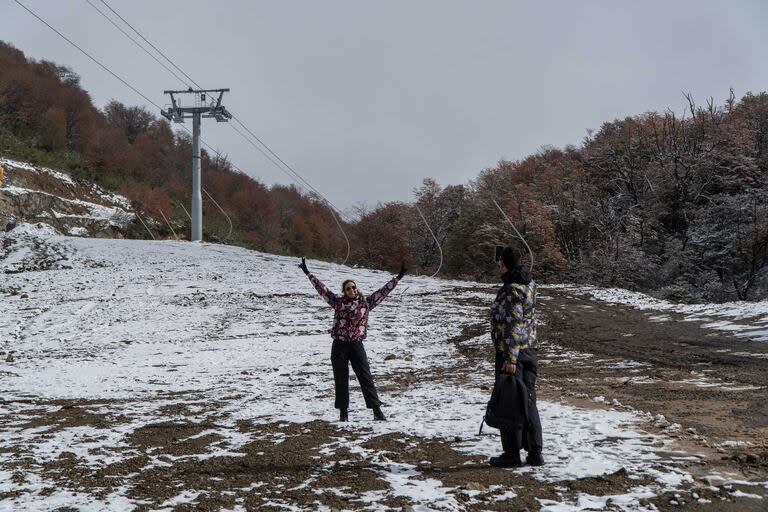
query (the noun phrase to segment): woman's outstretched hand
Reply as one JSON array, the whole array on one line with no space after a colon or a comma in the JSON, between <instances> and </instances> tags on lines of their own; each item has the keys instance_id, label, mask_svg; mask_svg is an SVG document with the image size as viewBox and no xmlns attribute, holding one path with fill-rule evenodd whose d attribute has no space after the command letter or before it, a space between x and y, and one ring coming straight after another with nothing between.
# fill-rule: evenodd
<instances>
[{"instance_id":1,"label":"woman's outstretched hand","mask_svg":"<svg viewBox=\"0 0 768 512\"><path fill-rule=\"evenodd\" d=\"M302 257L301 260L301 264L298 265L298 266L305 274L309 274L309 271L307 267L305 257Z\"/></svg>"},{"instance_id":2,"label":"woman's outstretched hand","mask_svg":"<svg viewBox=\"0 0 768 512\"><path fill-rule=\"evenodd\" d=\"M405 274L406 274L407 270L403 262L401 265L401 268L397 276L398 280L402 279Z\"/></svg>"}]
</instances>

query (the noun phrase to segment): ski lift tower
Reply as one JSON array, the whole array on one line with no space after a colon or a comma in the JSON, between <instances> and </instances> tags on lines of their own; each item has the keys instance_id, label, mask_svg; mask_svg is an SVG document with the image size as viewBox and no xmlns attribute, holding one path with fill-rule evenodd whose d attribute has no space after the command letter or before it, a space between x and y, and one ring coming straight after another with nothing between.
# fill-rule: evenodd
<instances>
[{"instance_id":1,"label":"ski lift tower","mask_svg":"<svg viewBox=\"0 0 768 512\"><path fill-rule=\"evenodd\" d=\"M201 155L200 140L201 118L213 118L218 122L225 122L232 118L232 114L221 104L224 92L229 92L229 88L209 90L194 90L190 87L188 90L178 91L165 90L163 94L169 94L171 99L171 106L166 110L161 110L161 114L170 121L184 124L184 120L191 117L193 121L193 156L192 175L193 179L192 188L191 241L202 241L202 208L201 185ZM193 94L193 106L187 107L182 107L180 102L174 95Z\"/></svg>"}]
</instances>

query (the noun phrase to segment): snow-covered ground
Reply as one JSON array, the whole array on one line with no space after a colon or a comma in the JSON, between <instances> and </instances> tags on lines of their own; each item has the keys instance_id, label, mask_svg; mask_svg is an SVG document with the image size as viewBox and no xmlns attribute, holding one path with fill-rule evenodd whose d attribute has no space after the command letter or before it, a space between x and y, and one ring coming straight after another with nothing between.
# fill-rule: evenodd
<instances>
[{"instance_id":1,"label":"snow-covered ground","mask_svg":"<svg viewBox=\"0 0 768 512\"><path fill-rule=\"evenodd\" d=\"M44 465L71 452L96 469L136 454L125 439L135 430L160 421L177 419L167 408L188 396L219 404L217 423L200 435L215 434L222 439L207 452L191 455L201 460L223 454L238 456L238 449L259 435L236 429L237 421L303 423L335 420L328 328L333 314L297 267L298 260L231 247L196 243L87 239L58 236L47 229L22 226L4 236L8 241L0 269L15 271L19 263L43 250L60 256L50 270L6 274L1 287L0 350L12 351L13 362L0 363L3 426L0 435L0 493L19 493L0 502L0 510L49 510L67 506L87 510L131 510L139 503L119 489L104 497L65 489L50 493ZM381 499L406 496L417 510L463 510L471 501L457 501L455 488L432 477L425 479L417 466L392 462L381 452L366 446L366 440L389 433L441 440L463 453L485 457L499 453L501 443L493 429L476 435L492 379L492 368L461 365L456 343L446 342L486 315L485 309L464 307L454 299L479 293L477 284L406 276L405 281L372 315L367 350L385 404L388 423L373 423L355 384L351 385L351 423L337 426L350 435L327 447L329 454L341 447L365 456L390 488L361 495L357 507L379 508ZM625 510L652 510L640 501L693 480L680 465L669 438L640 431L634 414L612 410L582 410L556 402L539 402L545 433L545 467L514 470L546 483L608 474L624 468L639 483L624 495L599 497L582 494L576 499L541 499L543 510L590 510L610 502ZM90 414L121 417L119 424L75 425L53 430L28 424L43 404L52 413L60 408L59 399L84 400ZM387 273L309 261L310 270L334 290L345 278L354 278L365 293L374 291L392 277ZM14 468L10 453L20 447L31 450L34 460ZM408 386L397 385L405 376L430 373L442 377ZM166 505L194 502L199 493L185 488ZM462 341L467 344L489 344L485 336ZM193 410L182 418L187 421L204 420ZM152 465L165 462L151 453ZM276 503L290 510L292 503Z\"/></svg>"}]
</instances>

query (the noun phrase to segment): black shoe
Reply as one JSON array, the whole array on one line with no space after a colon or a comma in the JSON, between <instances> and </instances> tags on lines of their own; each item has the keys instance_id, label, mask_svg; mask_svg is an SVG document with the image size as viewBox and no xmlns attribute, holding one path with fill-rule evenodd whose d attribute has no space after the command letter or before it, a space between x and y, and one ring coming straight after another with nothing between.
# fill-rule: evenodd
<instances>
[{"instance_id":1,"label":"black shoe","mask_svg":"<svg viewBox=\"0 0 768 512\"><path fill-rule=\"evenodd\" d=\"M373 410L374 420L379 421L387 421L387 419L381 410L380 407L374 407Z\"/></svg>"},{"instance_id":2,"label":"black shoe","mask_svg":"<svg viewBox=\"0 0 768 512\"><path fill-rule=\"evenodd\" d=\"M510 453L504 452L501 456L495 457L491 457L489 462L492 467L522 467L522 462L518 451Z\"/></svg>"},{"instance_id":3,"label":"black shoe","mask_svg":"<svg viewBox=\"0 0 768 512\"><path fill-rule=\"evenodd\" d=\"M340 409L339 421L342 422L348 422L348 410L346 409Z\"/></svg>"},{"instance_id":4,"label":"black shoe","mask_svg":"<svg viewBox=\"0 0 768 512\"><path fill-rule=\"evenodd\" d=\"M544 460L542 456L541 450L536 450L528 453L525 460L528 465L533 466L540 466L544 465Z\"/></svg>"}]
</instances>

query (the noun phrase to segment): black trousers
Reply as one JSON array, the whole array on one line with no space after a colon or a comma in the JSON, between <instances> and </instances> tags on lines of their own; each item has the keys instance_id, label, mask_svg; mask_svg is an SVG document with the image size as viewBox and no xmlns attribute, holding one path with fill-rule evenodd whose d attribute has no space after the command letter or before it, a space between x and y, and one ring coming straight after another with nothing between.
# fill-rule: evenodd
<instances>
[{"instance_id":1,"label":"black trousers","mask_svg":"<svg viewBox=\"0 0 768 512\"><path fill-rule=\"evenodd\" d=\"M331 356L335 385L335 408L340 409L348 409L349 403L349 364L351 363L354 372L361 387L367 408L373 408L381 405L371 373L365 349L362 342L353 342L334 340L332 345Z\"/></svg>"},{"instance_id":2,"label":"black trousers","mask_svg":"<svg viewBox=\"0 0 768 512\"><path fill-rule=\"evenodd\" d=\"M527 428L520 430L500 430L503 452L509 452L519 451L522 447L529 452L540 451L543 445L541 424L536 401L536 385L538 361L535 349L528 348L520 351L517 361L516 372L522 372L522 378L528 390L529 396L529 422ZM504 361L503 353L497 351L495 362L495 378L499 377Z\"/></svg>"}]
</instances>

